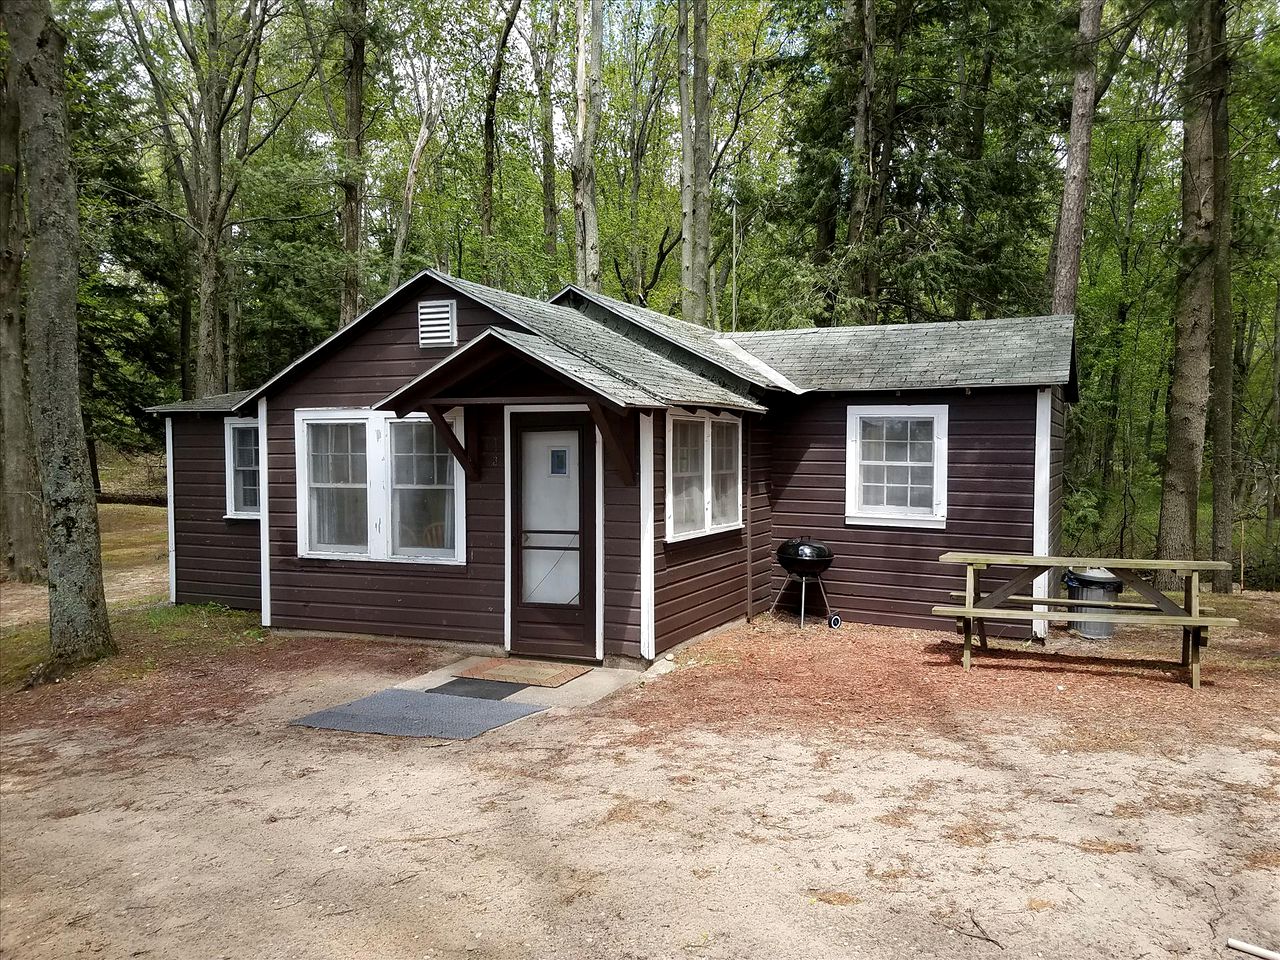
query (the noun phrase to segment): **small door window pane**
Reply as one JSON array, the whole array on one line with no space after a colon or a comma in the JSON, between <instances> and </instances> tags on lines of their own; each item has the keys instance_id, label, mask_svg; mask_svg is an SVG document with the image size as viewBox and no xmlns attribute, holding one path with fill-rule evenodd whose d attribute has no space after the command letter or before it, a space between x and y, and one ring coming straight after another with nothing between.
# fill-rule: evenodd
<instances>
[{"instance_id":1,"label":"small door window pane","mask_svg":"<svg viewBox=\"0 0 1280 960\"><path fill-rule=\"evenodd\" d=\"M552 448L550 452L550 474L553 476L567 476L569 472L568 462L569 463L568 449L562 448Z\"/></svg>"}]
</instances>

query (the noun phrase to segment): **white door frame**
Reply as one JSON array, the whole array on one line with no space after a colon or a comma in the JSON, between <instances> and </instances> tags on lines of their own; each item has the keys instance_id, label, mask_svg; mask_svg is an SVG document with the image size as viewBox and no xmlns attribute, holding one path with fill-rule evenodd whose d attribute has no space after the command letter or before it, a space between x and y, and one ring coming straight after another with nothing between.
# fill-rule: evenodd
<instances>
[{"instance_id":1,"label":"white door frame","mask_svg":"<svg viewBox=\"0 0 1280 960\"><path fill-rule=\"evenodd\" d=\"M588 404L537 404L507 405L503 406L504 496L504 648L510 653L512 638L513 576L512 535L513 464L511 414L530 413L590 412ZM603 446L599 428L594 427L595 463L595 559L595 659L604 660L604 493Z\"/></svg>"}]
</instances>

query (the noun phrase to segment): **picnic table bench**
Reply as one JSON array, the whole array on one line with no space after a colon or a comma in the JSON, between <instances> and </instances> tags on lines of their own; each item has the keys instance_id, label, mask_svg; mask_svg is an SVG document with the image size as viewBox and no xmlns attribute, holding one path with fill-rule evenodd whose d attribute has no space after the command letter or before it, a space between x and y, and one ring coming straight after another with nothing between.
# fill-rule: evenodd
<instances>
[{"instance_id":1,"label":"picnic table bench","mask_svg":"<svg viewBox=\"0 0 1280 960\"><path fill-rule=\"evenodd\" d=\"M1189 683L1194 690L1200 687L1200 647L1207 645L1208 628L1239 625L1236 619L1211 615L1213 609L1200 606L1200 573L1231 568L1227 562L1184 560L1137 560L1121 558L1083 558L955 552L941 554L938 561L966 566L965 592L952 595L963 600L963 605L939 605L932 608L933 615L956 618L958 630L964 634L963 669L970 670L975 627L981 648L987 648L985 619L1024 621L1048 620L1051 608L1071 607L1070 620L1082 622L1182 627L1182 666L1189 668ZM1104 567L1141 599L1137 601L1079 600L1031 596L1029 589L1037 578L1046 573L1053 578L1072 567ZM1183 603L1179 603L1143 579L1137 571L1171 571L1182 580ZM981 582L982 572L993 566L1020 568L1013 578L984 594Z\"/></svg>"}]
</instances>

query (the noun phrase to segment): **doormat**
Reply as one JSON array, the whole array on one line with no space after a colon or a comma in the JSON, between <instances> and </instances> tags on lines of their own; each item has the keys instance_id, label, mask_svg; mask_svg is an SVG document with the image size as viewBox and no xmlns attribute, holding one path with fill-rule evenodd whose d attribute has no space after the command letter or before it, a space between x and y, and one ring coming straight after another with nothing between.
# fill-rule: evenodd
<instances>
[{"instance_id":1,"label":"doormat","mask_svg":"<svg viewBox=\"0 0 1280 960\"><path fill-rule=\"evenodd\" d=\"M464 740L547 708L542 706L391 688L346 704L312 713L293 721L291 725L352 732L371 733L395 736Z\"/></svg>"},{"instance_id":2,"label":"doormat","mask_svg":"<svg viewBox=\"0 0 1280 960\"><path fill-rule=\"evenodd\" d=\"M456 674L460 677L516 683L551 688L557 687L590 671L591 667L568 664L510 658L490 658Z\"/></svg>"}]
</instances>

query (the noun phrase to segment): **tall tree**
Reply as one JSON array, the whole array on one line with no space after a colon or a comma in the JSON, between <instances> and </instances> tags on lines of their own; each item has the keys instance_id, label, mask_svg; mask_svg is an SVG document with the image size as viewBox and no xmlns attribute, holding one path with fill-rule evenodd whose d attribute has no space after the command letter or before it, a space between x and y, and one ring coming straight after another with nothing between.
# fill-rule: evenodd
<instances>
[{"instance_id":1,"label":"tall tree","mask_svg":"<svg viewBox=\"0 0 1280 960\"><path fill-rule=\"evenodd\" d=\"M493 207L494 181L496 170L496 149L497 102L503 74L507 45L521 7L521 0L511 0L498 39L493 61L490 67L484 108L483 127L483 147L484 151L480 214L480 225L484 259L483 268L486 279L492 282L496 279L490 241L493 236Z\"/></svg>"},{"instance_id":2,"label":"tall tree","mask_svg":"<svg viewBox=\"0 0 1280 960\"><path fill-rule=\"evenodd\" d=\"M695 204L694 171L695 118L693 102L693 69L691 61L690 20L690 0L677 0L677 73L680 133L680 199L681 221L681 311L684 319L691 319L696 309L693 268L695 236L694 218Z\"/></svg>"},{"instance_id":3,"label":"tall tree","mask_svg":"<svg viewBox=\"0 0 1280 960\"><path fill-rule=\"evenodd\" d=\"M31 420L29 382L26 369L21 291L24 222L19 144L19 115L17 81L14 59L6 44L0 53L3 63L0 91L0 379L6 386L0 393L0 544L3 553L0 576L26 583L44 578L46 568L43 511L34 435ZM0 10L0 32L5 32L5 13Z\"/></svg>"},{"instance_id":4,"label":"tall tree","mask_svg":"<svg viewBox=\"0 0 1280 960\"><path fill-rule=\"evenodd\" d=\"M573 132L573 150L571 167L574 195L576 248L575 255L577 283L589 290L599 290L601 282L601 258L596 189L596 144L602 104L601 68L603 31L603 0L576 0L576 24L577 28L575 81L576 115Z\"/></svg>"},{"instance_id":5,"label":"tall tree","mask_svg":"<svg viewBox=\"0 0 1280 960\"><path fill-rule=\"evenodd\" d=\"M30 245L28 250L29 288L26 317L26 346L30 364L33 413L48 524L50 659L39 669L38 678L52 679L74 666L115 653L103 588L99 526L81 414L76 313L79 229L77 197L69 147L64 59L65 37L46 0L6 5L6 24L17 65L22 167L26 171Z\"/></svg>"},{"instance_id":6,"label":"tall tree","mask_svg":"<svg viewBox=\"0 0 1280 960\"><path fill-rule=\"evenodd\" d=\"M1233 559L1235 423L1234 412L1234 323L1232 314L1231 265L1232 209L1229 103L1230 72L1226 30L1227 6L1220 0L1212 5L1211 20L1212 149L1213 244L1213 330L1212 334L1211 417L1212 454L1211 465L1212 508L1211 539L1211 558L1229 563ZM1232 572L1228 569L1213 572L1213 590L1224 594L1231 590Z\"/></svg>"},{"instance_id":7,"label":"tall tree","mask_svg":"<svg viewBox=\"0 0 1280 960\"><path fill-rule=\"evenodd\" d=\"M857 80L852 85L852 146L850 162L847 240L850 267L849 292L854 318L859 321L875 320L875 308L867 300L866 265L869 261L867 226L872 200L874 177L870 162L872 138L871 132L873 104L876 90L876 0L846 0L845 18L849 31L851 74L856 74Z\"/></svg>"},{"instance_id":8,"label":"tall tree","mask_svg":"<svg viewBox=\"0 0 1280 960\"><path fill-rule=\"evenodd\" d=\"M406 172L388 277L388 289L395 289L399 284L401 266L410 229L419 176L425 155L440 122L443 105L442 93L436 79L434 62L429 58L421 67L420 75L417 67L410 65L413 76L413 98L418 117L418 128Z\"/></svg>"},{"instance_id":9,"label":"tall tree","mask_svg":"<svg viewBox=\"0 0 1280 960\"><path fill-rule=\"evenodd\" d=\"M226 391L226 331L223 323L222 286L224 248L232 221L232 206L241 187L246 162L265 145L296 104L311 74L272 90L265 89L259 75L265 30L279 15L280 0L239 0L229 13L217 0L194 0L181 6L170 0L163 11L156 0L116 0L129 37L146 72L164 144L184 197L187 225L194 238L197 285L196 353L193 392L202 397ZM264 101L275 110L265 129L255 129L255 111Z\"/></svg>"},{"instance_id":10,"label":"tall tree","mask_svg":"<svg viewBox=\"0 0 1280 960\"><path fill-rule=\"evenodd\" d=\"M555 122L553 91L559 36L559 2L551 0L545 24L538 22L533 23L528 43L535 87L537 92L539 156L539 168L542 198L543 228L543 251L546 262L547 288L552 291L559 287L558 250L559 212L556 175Z\"/></svg>"},{"instance_id":11,"label":"tall tree","mask_svg":"<svg viewBox=\"0 0 1280 960\"><path fill-rule=\"evenodd\" d=\"M1167 560L1195 557L1198 496L1204 446L1210 374L1210 343L1214 301L1213 74L1215 6L1223 0L1196 0L1188 6L1186 59L1182 89L1183 103L1182 211L1177 288L1174 315L1174 351L1172 377L1169 390L1166 464L1163 480L1156 556Z\"/></svg>"},{"instance_id":12,"label":"tall tree","mask_svg":"<svg viewBox=\"0 0 1280 960\"><path fill-rule=\"evenodd\" d=\"M1075 314L1077 301L1086 204L1088 197L1088 178L1096 100L1097 74L1097 48L1104 0L1081 0L1078 33L1074 48L1075 72L1065 178L1056 239L1054 244L1055 258L1050 311L1055 314Z\"/></svg>"},{"instance_id":13,"label":"tall tree","mask_svg":"<svg viewBox=\"0 0 1280 960\"><path fill-rule=\"evenodd\" d=\"M707 0L692 0L693 34L693 59L692 96L694 117L693 134L693 230L691 308L686 319L705 325L710 323L711 229L711 159L712 119L710 77L710 60L708 50L709 17Z\"/></svg>"}]
</instances>

